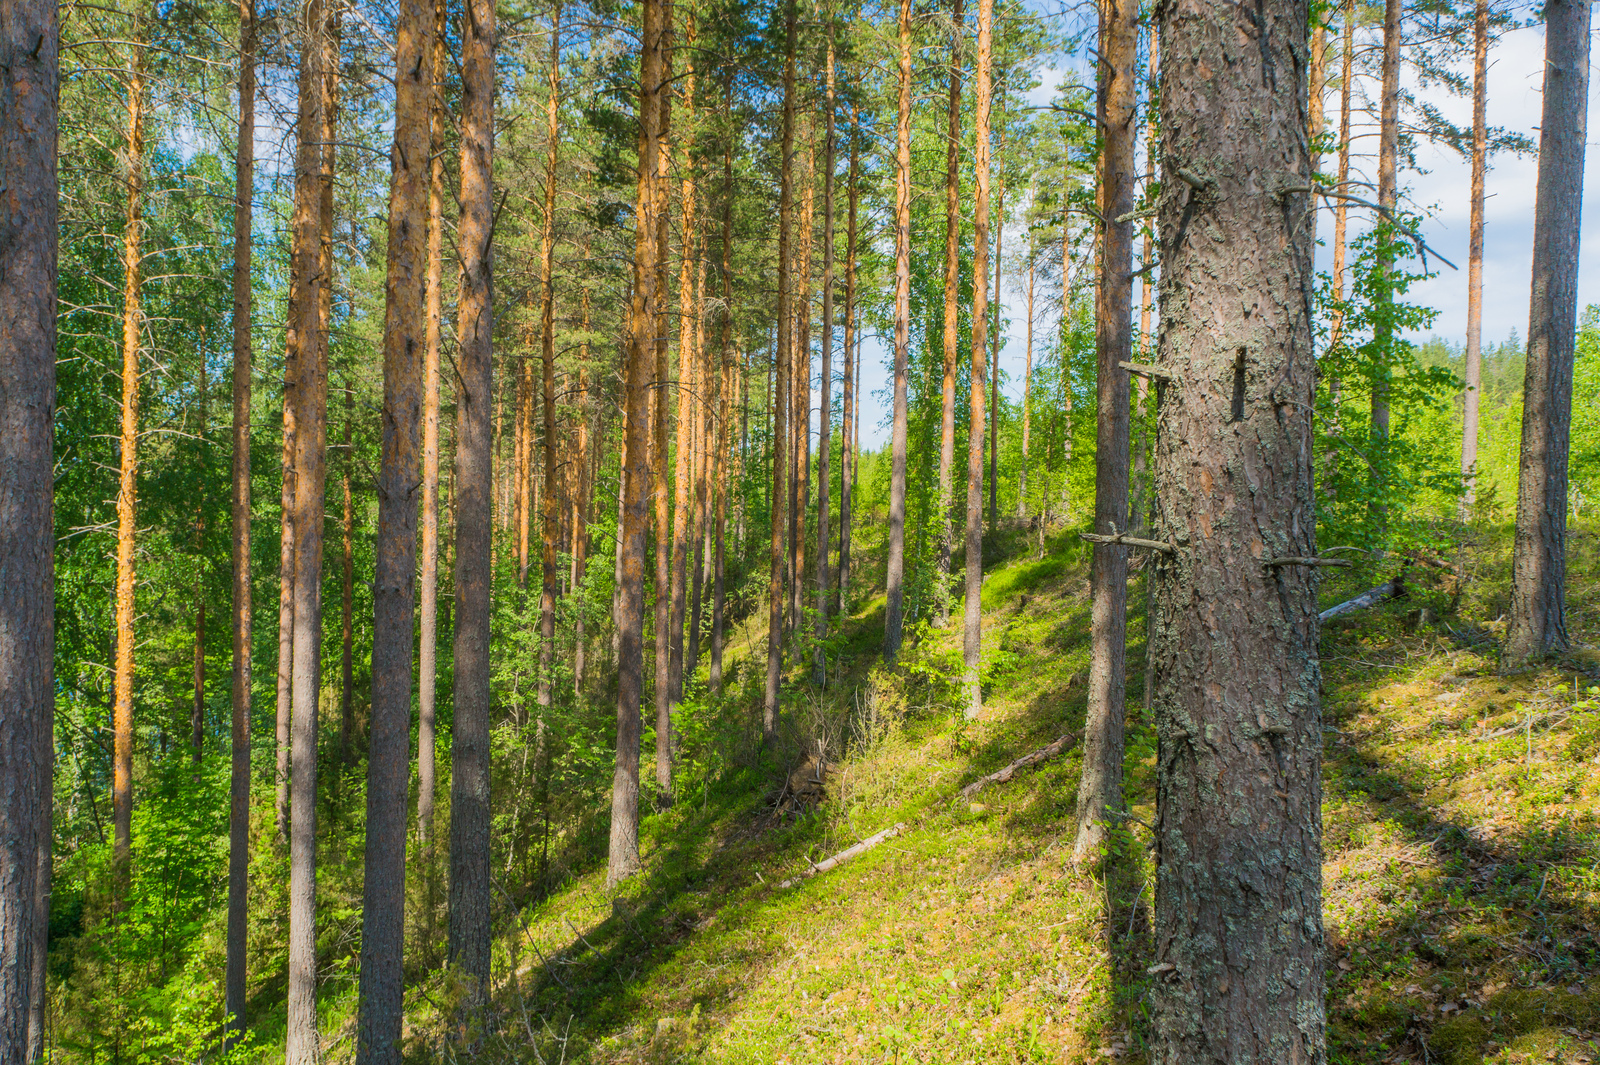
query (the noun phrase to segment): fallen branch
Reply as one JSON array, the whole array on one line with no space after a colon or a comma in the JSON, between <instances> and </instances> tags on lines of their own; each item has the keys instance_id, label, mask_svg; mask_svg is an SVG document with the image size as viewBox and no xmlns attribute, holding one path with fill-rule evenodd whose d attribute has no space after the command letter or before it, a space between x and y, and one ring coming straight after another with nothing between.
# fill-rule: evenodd
<instances>
[{"instance_id":1,"label":"fallen branch","mask_svg":"<svg viewBox=\"0 0 1600 1065\"><path fill-rule=\"evenodd\" d=\"M959 791L962 797L968 799L988 785L994 783L1003 783L1011 780L1017 771L1057 756L1073 744L1079 738L1073 733L1068 733L1049 744L1019 758L1000 770L966 785Z\"/></svg>"},{"instance_id":2,"label":"fallen branch","mask_svg":"<svg viewBox=\"0 0 1600 1065\"><path fill-rule=\"evenodd\" d=\"M1119 533L1114 535L1091 533L1080 533L1080 538L1090 542L1141 548L1160 552L1169 555L1175 554L1174 549L1170 543L1134 537Z\"/></svg>"},{"instance_id":3,"label":"fallen branch","mask_svg":"<svg viewBox=\"0 0 1600 1065\"><path fill-rule=\"evenodd\" d=\"M796 877L784 881L779 884L780 889L786 889L794 886L809 878L828 871L874 848L889 839L896 837L904 831L905 826L902 822L890 827L814 865L810 869Z\"/></svg>"},{"instance_id":4,"label":"fallen branch","mask_svg":"<svg viewBox=\"0 0 1600 1065\"><path fill-rule=\"evenodd\" d=\"M1406 593L1404 582L1404 575L1401 574L1352 598L1319 613L1319 620L1325 622L1333 618L1348 614L1393 599L1403 597Z\"/></svg>"}]
</instances>

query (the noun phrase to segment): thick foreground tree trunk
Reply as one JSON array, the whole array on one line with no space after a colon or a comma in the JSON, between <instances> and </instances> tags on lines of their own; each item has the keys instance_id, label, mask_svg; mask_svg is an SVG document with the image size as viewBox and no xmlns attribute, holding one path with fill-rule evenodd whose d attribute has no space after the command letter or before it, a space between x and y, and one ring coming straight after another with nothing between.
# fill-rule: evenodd
<instances>
[{"instance_id":1,"label":"thick foreground tree trunk","mask_svg":"<svg viewBox=\"0 0 1600 1065\"><path fill-rule=\"evenodd\" d=\"M490 627L492 456L492 251L495 42L494 0L469 0L469 17L464 21L461 120L461 210L457 239L461 264L458 321L456 472L452 503L456 518L454 673L450 831L449 958L468 983L464 1014L474 1013L487 994L490 975L490 668L489 649Z\"/></svg>"},{"instance_id":2,"label":"thick foreground tree trunk","mask_svg":"<svg viewBox=\"0 0 1600 1065\"><path fill-rule=\"evenodd\" d=\"M256 32L254 0L241 0L239 104L234 215L232 437L232 689L229 884L224 992L230 1045L242 1037L246 1029L249 839L251 752L252 625L250 416L252 387L251 280L256 71L255 64Z\"/></svg>"},{"instance_id":3,"label":"thick foreground tree trunk","mask_svg":"<svg viewBox=\"0 0 1600 1065\"><path fill-rule=\"evenodd\" d=\"M57 139L59 95L57 5L39 0L13 0L0 8L0 215L7 237L0 245L0 573L0 753L0 897L0 1063L18 1065L40 1059L44 1031L44 958L49 917L54 693L53 418L55 410L58 228Z\"/></svg>"},{"instance_id":4,"label":"thick foreground tree trunk","mask_svg":"<svg viewBox=\"0 0 1600 1065\"><path fill-rule=\"evenodd\" d=\"M1099 209L1103 217L1100 277L1096 290L1096 372L1095 531L1106 536L1128 531L1130 396L1130 374L1123 364L1132 359L1132 213L1135 201L1136 87L1138 12L1136 0L1102 0L1100 11L1100 68L1099 117L1105 131L1098 173ZM1090 583L1092 600L1091 659L1074 859L1084 862L1103 846L1115 815L1122 810L1126 667L1127 547L1097 542L1093 549Z\"/></svg>"},{"instance_id":5,"label":"thick foreground tree trunk","mask_svg":"<svg viewBox=\"0 0 1600 1065\"><path fill-rule=\"evenodd\" d=\"M659 301L656 185L661 141L659 94L668 90L663 83L667 11L663 0L643 0L641 8L640 126L635 264L624 381L624 440L621 469L620 528L617 561L617 748L613 783L607 880L610 886L639 872L638 816L643 670L644 569L647 531L652 495L648 443L656 324Z\"/></svg>"},{"instance_id":6,"label":"thick foreground tree trunk","mask_svg":"<svg viewBox=\"0 0 1600 1065\"><path fill-rule=\"evenodd\" d=\"M1152 535L1175 549L1155 559L1155 715L1158 735L1153 1062L1157 1065L1318 1065L1326 1061L1320 847L1320 722L1315 567L1262 564L1268 558L1315 556L1311 453L1314 362L1306 312L1312 286L1304 69L1308 16L1305 0L1274 0L1252 10L1207 0L1160 9L1162 146L1160 363L1174 382L1161 403L1157 461L1157 512Z\"/></svg>"},{"instance_id":7,"label":"thick foreground tree trunk","mask_svg":"<svg viewBox=\"0 0 1600 1065\"><path fill-rule=\"evenodd\" d=\"M399 1065L402 1047L405 870L407 839L413 635L416 583L421 444L428 334L424 302L427 276L434 12L432 0L402 0L396 27L396 95L388 228L383 356L384 382L382 449L377 489L379 513L374 609L371 705L357 1051L358 1065Z\"/></svg>"},{"instance_id":8,"label":"thick foreground tree trunk","mask_svg":"<svg viewBox=\"0 0 1600 1065\"><path fill-rule=\"evenodd\" d=\"M1572 388L1574 366L1580 226L1587 117L1590 10L1587 0L1553 0L1546 6L1546 56L1532 272L1532 288L1525 377L1510 624L1503 654L1508 663L1521 663L1571 646L1565 622L1566 537Z\"/></svg>"}]
</instances>

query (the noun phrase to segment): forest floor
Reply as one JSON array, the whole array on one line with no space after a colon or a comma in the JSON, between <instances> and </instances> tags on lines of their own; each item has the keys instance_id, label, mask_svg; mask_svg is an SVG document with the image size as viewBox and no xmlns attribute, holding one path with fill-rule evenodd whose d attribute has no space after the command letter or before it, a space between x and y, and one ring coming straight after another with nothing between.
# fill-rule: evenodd
<instances>
[{"instance_id":1,"label":"forest floor","mask_svg":"<svg viewBox=\"0 0 1600 1065\"><path fill-rule=\"evenodd\" d=\"M1070 862L1079 756L1075 747L965 801L959 788L1082 725L1089 621L1085 553L1074 536L1040 546L1017 535L985 580L985 712L975 723L959 715L959 628L914 627L915 643L892 675L875 666L882 598L843 622L831 645L829 684L788 687L783 764L727 764L700 793L646 819L641 846L645 872L614 894L605 890L603 862L582 868L496 943L497 1008L506 1034L488 1040L484 1060L599 1062L1141 1062L1147 1033L1149 850L1129 847L1133 876L1107 946L1102 888ZM1413 566L1410 596L1328 625L1323 640L1325 751L1325 888L1330 1036L1336 1063L1600 1062L1600 773L1600 599L1600 525L1579 524L1570 541L1570 626L1577 653L1535 669L1500 674L1495 653L1508 600L1509 530L1482 531L1459 555L1459 571ZM1143 581L1130 582L1128 799L1138 820L1153 821L1154 734L1143 708ZM428 1017L449 989L435 982L413 993L409 1034L419 1056L443 1033ZM813 863L897 823L904 831L849 863L785 888ZM735 667L729 698L749 712L755 677ZM1327 583L1324 606L1358 590L1370 571Z\"/></svg>"}]
</instances>

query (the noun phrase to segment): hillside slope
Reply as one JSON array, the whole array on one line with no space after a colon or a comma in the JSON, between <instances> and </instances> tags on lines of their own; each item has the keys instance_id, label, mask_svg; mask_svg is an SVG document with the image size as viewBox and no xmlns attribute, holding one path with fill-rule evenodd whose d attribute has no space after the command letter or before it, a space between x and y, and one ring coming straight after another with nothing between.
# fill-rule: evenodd
<instances>
[{"instance_id":1,"label":"hillside slope","mask_svg":"<svg viewBox=\"0 0 1600 1065\"><path fill-rule=\"evenodd\" d=\"M786 694L787 735L779 759L762 762L735 743L703 789L646 820L643 876L613 897L605 892L603 863L573 870L566 887L522 915L497 943L495 1008L503 1030L484 1047L485 1060L548 1062L1064 1062L1143 1058L1149 850L1130 845L1108 949L1103 933L1106 892L1069 864L1078 765L1076 748L962 801L959 787L1081 726L1088 623L1084 552L1069 538L1042 557L1017 558L992 571L984 586L987 710L975 724L959 716L957 632L927 629L893 674L874 665L881 601L844 623L823 689L794 679ZM1594 760L1600 757L1600 661L1590 652L1509 676L1495 672L1495 620L1504 610L1508 539L1503 529L1466 552L1464 573L1413 568L1411 596L1331 626L1324 639L1326 896L1331 1034L1337 1062L1589 1061L1600 1020L1600 945L1593 934L1600 847ZM1131 582L1129 795L1132 839L1148 844L1155 740L1142 711L1142 582ZM1581 645L1598 637L1596 530L1580 527L1572 538L1572 633ZM410 996L409 1053L423 1061L443 1048L449 987L435 980ZM824 857L897 823L905 831L838 869L782 887ZM747 729L754 678L737 670L725 708ZM1324 592L1330 602L1371 574L1354 574Z\"/></svg>"}]
</instances>

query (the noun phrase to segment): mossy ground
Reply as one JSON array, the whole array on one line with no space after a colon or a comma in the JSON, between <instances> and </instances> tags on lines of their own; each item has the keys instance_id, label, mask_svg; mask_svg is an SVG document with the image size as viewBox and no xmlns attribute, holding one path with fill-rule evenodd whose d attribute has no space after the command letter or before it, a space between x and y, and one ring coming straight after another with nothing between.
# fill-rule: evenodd
<instances>
[{"instance_id":1,"label":"mossy ground","mask_svg":"<svg viewBox=\"0 0 1600 1065\"><path fill-rule=\"evenodd\" d=\"M958 630L916 626L914 645L893 673L875 664L882 599L864 604L831 641L829 685L819 688L795 675L786 693L787 734L776 755L737 744L702 790L645 820L642 876L609 893L598 853L549 898L525 910L497 941L495 1008L501 1030L482 1047L485 1060L541 1062L1067 1062L1143 1060L1148 857L1133 845L1107 946L1106 890L1069 862L1079 761L1076 749L962 802L959 787L1082 724L1088 621L1085 555L1073 538L1060 538L1041 556L1022 554L993 568L984 585L986 713L975 723L959 716ZM1494 530L1463 550L1465 578L1414 569L1412 595L1330 627L1324 636L1325 877L1330 1033L1334 1062L1585 1062L1600 1058L1600 942L1594 933L1600 871L1600 658L1586 651L1515 674L1497 672L1495 623L1505 609L1508 531ZM1142 709L1142 582L1131 582L1128 798L1139 821L1152 820L1153 737ZM1584 526L1572 538L1570 630L1577 645L1600 641L1597 530ZM436 978L409 995L408 1055L428 1061L447 1044L440 1014L452 991ZM849 864L786 889L778 885L823 857L899 821L907 831ZM754 677L736 665L724 709L740 729L753 723ZM780 782L819 750L829 768L822 786L799 799ZM1358 572L1324 590L1330 603L1368 577ZM745 663L758 633L742 633Z\"/></svg>"}]
</instances>

